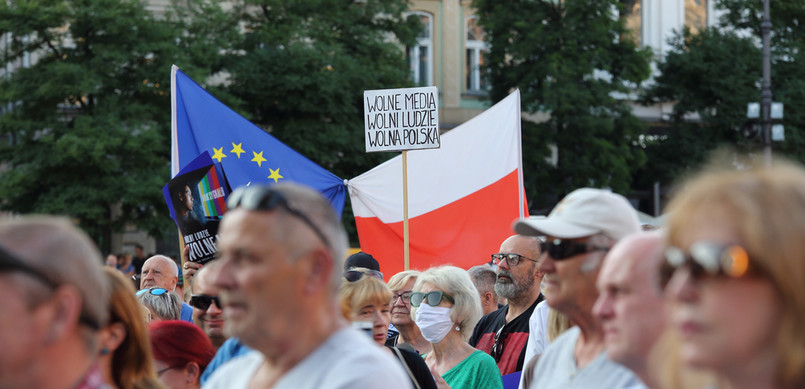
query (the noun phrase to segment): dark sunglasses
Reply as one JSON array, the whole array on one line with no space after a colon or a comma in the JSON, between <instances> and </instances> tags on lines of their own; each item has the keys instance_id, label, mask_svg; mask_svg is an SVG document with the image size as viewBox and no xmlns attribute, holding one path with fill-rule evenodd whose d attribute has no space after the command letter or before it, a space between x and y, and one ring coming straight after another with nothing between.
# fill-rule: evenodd
<instances>
[{"instance_id":1,"label":"dark sunglasses","mask_svg":"<svg viewBox=\"0 0 805 389\"><path fill-rule=\"evenodd\" d=\"M580 254L598 251L607 251L611 248L606 247L560 239L553 239L549 241L540 243L541 250L543 254L547 253L553 260L562 260L570 258Z\"/></svg>"},{"instance_id":2,"label":"dark sunglasses","mask_svg":"<svg viewBox=\"0 0 805 389\"><path fill-rule=\"evenodd\" d=\"M213 302L220 309L222 306L218 296L210 296L202 294L192 295L190 299L189 304L195 308L200 309L198 310L206 311L211 305Z\"/></svg>"},{"instance_id":3,"label":"dark sunglasses","mask_svg":"<svg viewBox=\"0 0 805 389\"><path fill-rule=\"evenodd\" d=\"M491 350L491 354L497 363L499 362L502 355L503 354L504 342L507 337L509 333L507 332L502 332L505 327L505 323L495 334L493 340L493 344Z\"/></svg>"},{"instance_id":4,"label":"dark sunglasses","mask_svg":"<svg viewBox=\"0 0 805 389\"><path fill-rule=\"evenodd\" d=\"M683 267L688 268L693 278L699 280L706 276L723 276L736 278L756 273L756 270L749 261L749 256L743 247L735 245L728 245L705 241L699 241L691 245L687 253L681 249L673 246L667 248L665 252L666 261L663 267L661 278L666 283L676 270Z\"/></svg>"},{"instance_id":5,"label":"dark sunglasses","mask_svg":"<svg viewBox=\"0 0 805 389\"><path fill-rule=\"evenodd\" d=\"M286 197L280 192L268 186L258 185L252 185L238 188L231 193L227 201L227 208L232 209L240 207L250 210L259 211L270 211L280 207L290 214L296 217L312 229L327 247L332 248L329 241L321 230L314 224L310 218L300 211L290 206Z\"/></svg>"},{"instance_id":6,"label":"dark sunglasses","mask_svg":"<svg viewBox=\"0 0 805 389\"><path fill-rule=\"evenodd\" d=\"M164 294L168 292L168 290L163 288L155 287L150 287L152 288L143 289L136 292L136 296L138 296L142 295L147 292L151 294L152 295L159 296Z\"/></svg>"},{"instance_id":7,"label":"dark sunglasses","mask_svg":"<svg viewBox=\"0 0 805 389\"><path fill-rule=\"evenodd\" d=\"M349 270L345 272L344 271L343 275L346 280L350 282L355 282L360 280L365 275L377 278L383 281L383 275L381 272L374 270L366 270L362 271L358 270Z\"/></svg>"},{"instance_id":8,"label":"dark sunglasses","mask_svg":"<svg viewBox=\"0 0 805 389\"><path fill-rule=\"evenodd\" d=\"M450 302L454 304L455 302L453 297L441 291L433 291L428 293L416 292L412 292L410 295L410 304L414 307L419 307L423 301L429 305L434 307L439 305L443 298Z\"/></svg>"},{"instance_id":9,"label":"dark sunglasses","mask_svg":"<svg viewBox=\"0 0 805 389\"><path fill-rule=\"evenodd\" d=\"M61 284L59 283L40 271L29 265L19 258L7 251L2 247L0 247L0 273L20 272L35 278L47 285L51 289L57 289ZM92 319L82 312L79 318L79 322L93 329L98 330L100 329L100 325L96 320Z\"/></svg>"},{"instance_id":10,"label":"dark sunglasses","mask_svg":"<svg viewBox=\"0 0 805 389\"><path fill-rule=\"evenodd\" d=\"M517 266L523 258L534 262L538 261L518 254L510 253L498 253L496 254L491 254L492 261L494 265L498 265L505 260L509 266Z\"/></svg>"}]
</instances>

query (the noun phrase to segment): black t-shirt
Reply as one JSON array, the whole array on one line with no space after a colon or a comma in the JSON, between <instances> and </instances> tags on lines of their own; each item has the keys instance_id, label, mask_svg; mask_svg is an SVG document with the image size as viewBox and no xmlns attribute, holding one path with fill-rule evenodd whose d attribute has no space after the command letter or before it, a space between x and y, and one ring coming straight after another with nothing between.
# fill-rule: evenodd
<instances>
[{"instance_id":1,"label":"black t-shirt","mask_svg":"<svg viewBox=\"0 0 805 389\"><path fill-rule=\"evenodd\" d=\"M413 376L412 383L415 379L421 389L436 389L436 383L427 365L422 357L418 354L407 349L397 348L402 356L405 363ZM396 359L400 360L396 353L392 350ZM404 363L401 360L400 363Z\"/></svg>"},{"instance_id":2,"label":"black t-shirt","mask_svg":"<svg viewBox=\"0 0 805 389\"><path fill-rule=\"evenodd\" d=\"M503 350L497 362L498 367L502 375L506 375L522 370L525 356L525 347L527 343L529 332L529 320L537 304L545 298L540 294L536 300L528 309L508 323L504 322L509 305L507 305L481 318L474 330L469 342L470 345L493 356L492 349L495 342L495 336L500 329L498 344L502 344Z\"/></svg>"}]
</instances>

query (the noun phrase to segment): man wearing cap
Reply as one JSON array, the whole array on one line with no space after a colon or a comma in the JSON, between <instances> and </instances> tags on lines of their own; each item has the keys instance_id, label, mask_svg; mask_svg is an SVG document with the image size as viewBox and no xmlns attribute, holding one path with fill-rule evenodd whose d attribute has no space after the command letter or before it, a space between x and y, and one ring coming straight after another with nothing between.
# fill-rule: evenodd
<instances>
[{"instance_id":1,"label":"man wearing cap","mask_svg":"<svg viewBox=\"0 0 805 389\"><path fill-rule=\"evenodd\" d=\"M663 257L664 237L660 231L636 233L618 242L608 254L604 263L597 281L599 295L593 311L602 323L608 357L633 371L649 388L656 384L656 378L649 373L648 364L649 354L665 328L664 299L659 273L659 268Z\"/></svg>"},{"instance_id":2,"label":"man wearing cap","mask_svg":"<svg viewBox=\"0 0 805 389\"><path fill-rule=\"evenodd\" d=\"M171 292L175 291L178 281L179 269L175 262L168 257L161 255L155 255L146 260L143 265L140 283L140 289L145 289L153 287L157 287L165 289ZM181 320L193 323L193 308L182 301L180 316Z\"/></svg>"},{"instance_id":3,"label":"man wearing cap","mask_svg":"<svg viewBox=\"0 0 805 389\"><path fill-rule=\"evenodd\" d=\"M523 370L525 346L529 335L529 320L536 306L543 298L540 292L540 284L543 274L539 269L538 262L540 255L540 239L533 236L513 235L502 243L498 253L492 255L493 262L498 266L494 288L498 295L507 299L508 304L481 318L475 328L469 341L470 345L491 355L495 360L502 375L506 375Z\"/></svg>"},{"instance_id":4,"label":"man wearing cap","mask_svg":"<svg viewBox=\"0 0 805 389\"><path fill-rule=\"evenodd\" d=\"M609 191L583 187L574 191L565 197L546 218L521 219L514 224L514 230L519 234L546 237L539 267L545 274L543 281L546 298L550 306L567 316L576 326L569 329L552 342L539 358L527 388L551 389L556 388L621 388L639 385L640 381L631 371L607 358L605 351L604 336L600 322L593 314L593 306L598 296L595 284L603 257L615 243L630 234L638 232L640 228L636 212L625 198Z\"/></svg>"},{"instance_id":5,"label":"man wearing cap","mask_svg":"<svg viewBox=\"0 0 805 389\"><path fill-rule=\"evenodd\" d=\"M237 189L229 196L226 213L219 227L218 248L221 262L213 283L219 290L221 301L224 305L225 331L255 350L228 362L215 371L204 388L243 388L260 387L280 389L325 388L410 388L411 382L400 363L357 330L351 327L341 313L338 298L338 290L342 277L341 261L347 248L347 237L339 219L329 202L313 189L290 183L280 183L269 186L253 185Z\"/></svg>"},{"instance_id":6,"label":"man wearing cap","mask_svg":"<svg viewBox=\"0 0 805 389\"><path fill-rule=\"evenodd\" d=\"M101 372L96 362L99 354L98 329L106 325L109 317L109 286L102 270L102 257L88 237L67 220L48 217L17 218L0 223L0 293L4 299L0 317L0 388L46 388L59 389L82 388L100 388L104 386Z\"/></svg>"}]
</instances>

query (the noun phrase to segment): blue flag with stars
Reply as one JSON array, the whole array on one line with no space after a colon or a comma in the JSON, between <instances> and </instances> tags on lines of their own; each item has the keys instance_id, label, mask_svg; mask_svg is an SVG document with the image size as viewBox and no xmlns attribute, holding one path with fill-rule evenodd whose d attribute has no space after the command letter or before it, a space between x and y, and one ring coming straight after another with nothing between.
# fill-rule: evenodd
<instances>
[{"instance_id":1,"label":"blue flag with stars","mask_svg":"<svg viewBox=\"0 0 805 389\"><path fill-rule=\"evenodd\" d=\"M268 133L241 116L219 101L174 65L171 78L172 122L171 177L175 176L185 166L206 150L223 167L225 176L233 189L250 184L271 184L286 181L291 181L309 186L321 192L330 201L337 214L342 214L346 196L344 181L284 144Z\"/></svg>"}]
</instances>

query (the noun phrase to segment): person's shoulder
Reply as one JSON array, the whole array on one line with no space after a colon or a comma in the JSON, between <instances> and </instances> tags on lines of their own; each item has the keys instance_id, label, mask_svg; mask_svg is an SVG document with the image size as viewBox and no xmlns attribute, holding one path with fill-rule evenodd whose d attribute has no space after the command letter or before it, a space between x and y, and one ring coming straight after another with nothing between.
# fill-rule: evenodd
<instances>
[{"instance_id":1,"label":"person's shoulder","mask_svg":"<svg viewBox=\"0 0 805 389\"><path fill-rule=\"evenodd\" d=\"M247 388L252 376L264 359L263 354L253 350L238 358L229 360L220 366L204 384L204 389L229 388Z\"/></svg>"},{"instance_id":2,"label":"person's shoulder","mask_svg":"<svg viewBox=\"0 0 805 389\"><path fill-rule=\"evenodd\" d=\"M505 316L508 309L508 305L504 305L504 306L490 313L485 315L481 318L476 326L476 328L484 329L491 326L495 327L492 325L502 320L505 321Z\"/></svg>"},{"instance_id":3,"label":"person's shoulder","mask_svg":"<svg viewBox=\"0 0 805 389\"><path fill-rule=\"evenodd\" d=\"M544 368L553 369L557 363L569 358L572 359L573 351L580 332L579 327L575 326L565 331L546 347L540 358L537 366L537 370L540 370Z\"/></svg>"}]
</instances>

